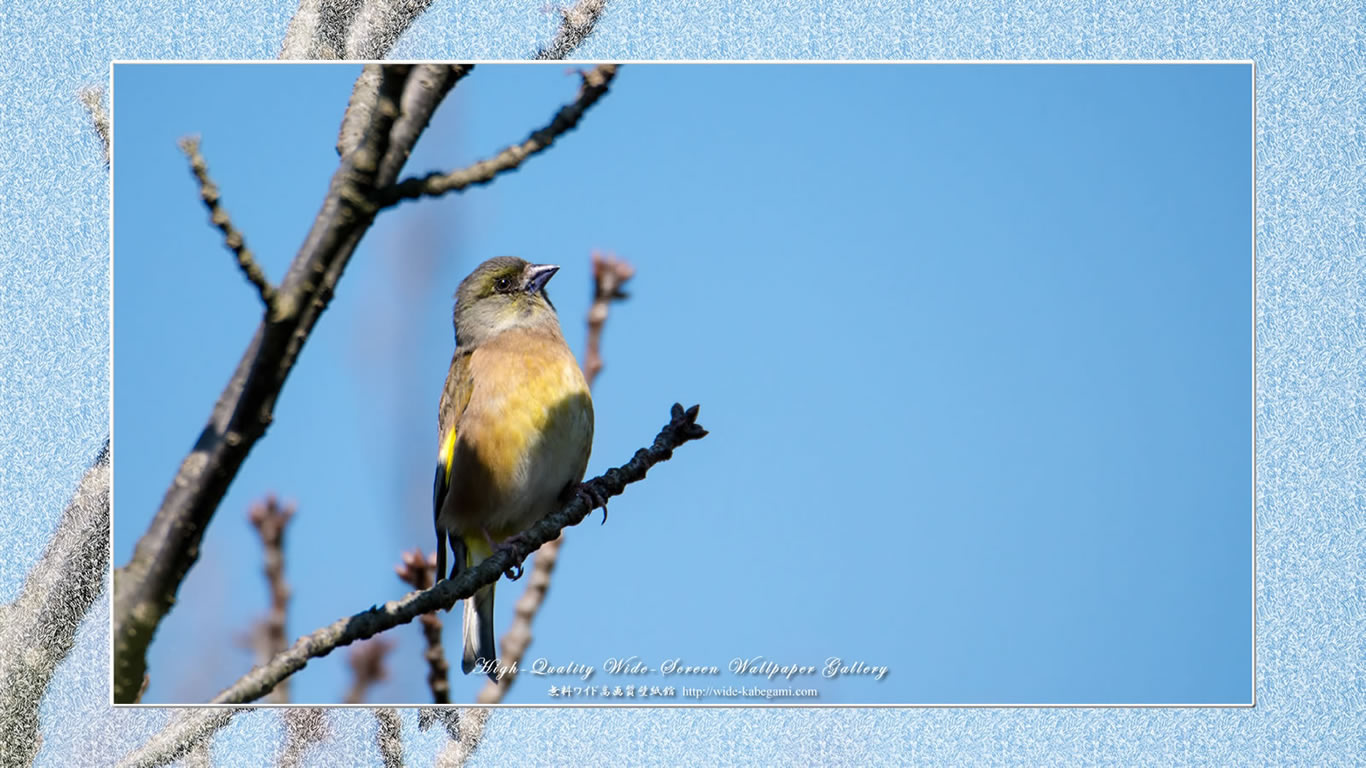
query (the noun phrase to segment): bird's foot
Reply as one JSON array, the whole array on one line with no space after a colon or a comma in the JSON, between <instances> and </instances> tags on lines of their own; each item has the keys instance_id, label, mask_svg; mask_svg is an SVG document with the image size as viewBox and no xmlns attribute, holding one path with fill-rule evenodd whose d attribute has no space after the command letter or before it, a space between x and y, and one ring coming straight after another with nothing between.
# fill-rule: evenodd
<instances>
[{"instance_id":1,"label":"bird's foot","mask_svg":"<svg viewBox=\"0 0 1366 768\"><path fill-rule=\"evenodd\" d=\"M519 549L526 547L526 540L523 534L516 534L495 547L495 551L508 551L513 561L504 571L504 575L510 580L516 581L522 576L524 571L522 564L526 556L519 553Z\"/></svg>"},{"instance_id":2,"label":"bird's foot","mask_svg":"<svg viewBox=\"0 0 1366 768\"><path fill-rule=\"evenodd\" d=\"M607 505L608 497L601 492L596 486L590 483L578 483L574 488L574 494L579 497L584 499L589 506L590 511L595 508L601 507L604 513L602 523L605 524L608 514Z\"/></svg>"}]
</instances>

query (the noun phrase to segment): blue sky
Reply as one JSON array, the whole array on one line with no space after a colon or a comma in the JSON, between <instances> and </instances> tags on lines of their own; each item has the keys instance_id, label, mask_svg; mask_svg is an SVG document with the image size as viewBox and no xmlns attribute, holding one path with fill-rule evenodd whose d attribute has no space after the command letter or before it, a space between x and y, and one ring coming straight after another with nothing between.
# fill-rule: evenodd
<instances>
[{"instance_id":1,"label":"blue sky","mask_svg":"<svg viewBox=\"0 0 1366 768\"><path fill-rule=\"evenodd\" d=\"M1251 692L1251 82L1249 66L963 65L639 65L624 67L611 92L562 143L486 188L386 211L364 240L279 400L275 424L251 454L210 526L203 553L152 647L150 702L203 702L249 669L253 657L237 642L268 600L246 507L270 491L299 504L287 546L291 637L405 592L391 571L401 549L432 546L430 497L435 405L451 352L450 303L456 282L483 258L507 253L564 267L549 285L571 346L582 352L591 249L610 249L638 265L629 302L615 306L606 333L591 475L622 462L653 437L674 401L702 403L701 422L712 431L613 502L610 522L571 530L529 657L596 665L612 655L725 666L736 657L819 665L832 656L890 668L885 679L813 680L819 703L1247 703ZM260 305L209 224L176 138L196 133L228 209L272 279L278 281L303 239L336 164L335 133L358 66L120 65L115 68L115 565L124 564L257 325ZM409 173L463 166L522 138L572 96L577 84L564 65L482 65L449 96L408 164ZM372 701L425 702L419 628L393 630L392 676ZM345 651L312 662L292 682L297 702L337 702L350 682ZM508 701L547 703L546 683L523 678ZM501 634L522 585L501 583L496 623ZM470 701L481 681L455 673L454 700ZM447 655L459 653L455 615L447 626Z\"/></svg>"}]
</instances>

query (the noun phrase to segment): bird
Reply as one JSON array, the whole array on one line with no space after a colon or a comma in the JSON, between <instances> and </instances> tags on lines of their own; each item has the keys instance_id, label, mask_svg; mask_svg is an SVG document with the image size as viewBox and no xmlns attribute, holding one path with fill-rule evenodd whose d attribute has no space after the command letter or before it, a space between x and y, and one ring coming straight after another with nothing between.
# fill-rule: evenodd
<instances>
[{"instance_id":1,"label":"bird","mask_svg":"<svg viewBox=\"0 0 1366 768\"><path fill-rule=\"evenodd\" d=\"M479 563L582 490L581 482L590 456L594 425L593 405L586 379L563 335L545 286L560 267L506 256L489 259L478 266L457 286L453 316L456 346L438 408L439 439L433 499L437 550L437 579L446 578L447 542L454 556L449 579ZM462 670L467 675L479 664L496 681L493 615L495 585L489 584L464 601Z\"/></svg>"}]
</instances>

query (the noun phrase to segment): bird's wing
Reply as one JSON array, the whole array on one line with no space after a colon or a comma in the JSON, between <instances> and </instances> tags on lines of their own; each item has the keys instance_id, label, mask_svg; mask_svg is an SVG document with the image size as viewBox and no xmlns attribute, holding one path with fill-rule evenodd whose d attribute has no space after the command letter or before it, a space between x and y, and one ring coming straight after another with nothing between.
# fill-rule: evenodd
<instances>
[{"instance_id":1,"label":"bird's wing","mask_svg":"<svg viewBox=\"0 0 1366 768\"><path fill-rule=\"evenodd\" d=\"M458 347L455 352L440 402L438 413L439 435L439 447L434 482L433 502L437 541L437 580L446 577L445 567L446 553L446 532L440 527L439 520L442 507L450 486L457 434L457 425L469 401L473 385L472 378L469 374L470 351Z\"/></svg>"}]
</instances>

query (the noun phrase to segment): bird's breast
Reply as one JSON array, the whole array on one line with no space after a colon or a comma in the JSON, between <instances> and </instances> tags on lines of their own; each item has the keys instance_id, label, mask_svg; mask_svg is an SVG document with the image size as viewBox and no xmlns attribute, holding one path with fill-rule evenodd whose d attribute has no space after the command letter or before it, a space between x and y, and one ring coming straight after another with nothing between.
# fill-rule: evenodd
<instances>
[{"instance_id":1,"label":"bird's breast","mask_svg":"<svg viewBox=\"0 0 1366 768\"><path fill-rule=\"evenodd\" d=\"M531 525L552 510L564 485L581 480L592 444L593 416L589 392L578 365L563 343L549 344L532 340L477 349L471 361L474 385L470 400L460 420L451 489L459 496L457 514L466 521L477 520L495 536L511 535Z\"/></svg>"}]
</instances>

